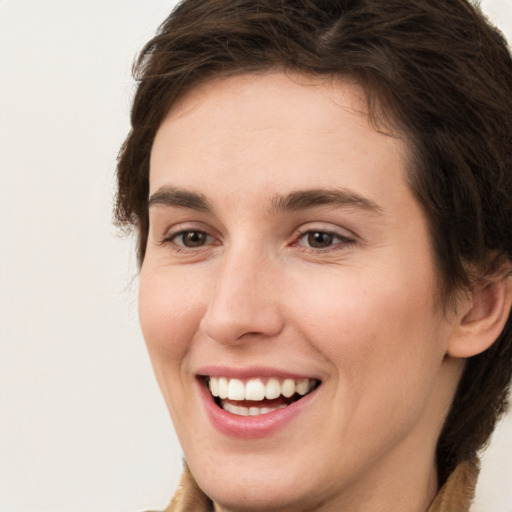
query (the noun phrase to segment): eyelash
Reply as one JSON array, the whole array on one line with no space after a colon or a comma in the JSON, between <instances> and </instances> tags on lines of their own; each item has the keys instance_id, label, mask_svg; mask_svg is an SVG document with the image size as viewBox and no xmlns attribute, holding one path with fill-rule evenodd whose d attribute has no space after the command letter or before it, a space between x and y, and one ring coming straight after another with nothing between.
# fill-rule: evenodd
<instances>
[{"instance_id":1,"label":"eyelash","mask_svg":"<svg viewBox=\"0 0 512 512\"><path fill-rule=\"evenodd\" d=\"M304 250L315 252L328 252L326 251L334 250L351 245L355 243L354 239L331 230L321 229L307 229L298 234L296 241L292 245L301 247ZM328 236L331 239L329 245L322 247L312 247L310 237L315 236L316 235ZM309 245L304 245L299 242L304 238L308 239Z\"/></svg>"},{"instance_id":2,"label":"eyelash","mask_svg":"<svg viewBox=\"0 0 512 512\"><path fill-rule=\"evenodd\" d=\"M197 229L184 229L170 234L165 237L162 241L162 245L170 244L174 245L177 252L188 251L193 251L204 246L206 242L202 244L195 246L188 246L183 243L183 237L187 235L195 234L201 236L205 235L203 236L206 241L209 239L214 241L214 237L203 230ZM182 244L175 241L181 237Z\"/></svg>"},{"instance_id":3,"label":"eyelash","mask_svg":"<svg viewBox=\"0 0 512 512\"><path fill-rule=\"evenodd\" d=\"M355 243L354 239L335 232L336 231L321 229L304 229L295 236L295 240L290 246L300 247L302 250L312 252L327 252L331 250L335 250L341 247L346 247ZM161 243L162 245L173 244L175 252L194 251L202 248L206 245L209 245L216 239L206 231L199 229L183 229L166 236ZM324 247L313 247L311 244L312 240L310 238L319 235L323 237L328 237L328 244ZM184 237L194 235L204 238L202 243L199 239L198 245L193 245L189 246L185 244ZM309 240L307 245L300 242L304 239ZM176 242L181 238L181 243Z\"/></svg>"}]
</instances>

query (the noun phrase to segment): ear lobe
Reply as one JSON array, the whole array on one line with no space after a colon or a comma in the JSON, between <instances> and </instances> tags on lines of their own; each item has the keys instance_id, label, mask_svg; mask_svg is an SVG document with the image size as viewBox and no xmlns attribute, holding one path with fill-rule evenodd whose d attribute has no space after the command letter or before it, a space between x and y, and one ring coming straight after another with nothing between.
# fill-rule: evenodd
<instances>
[{"instance_id":1,"label":"ear lobe","mask_svg":"<svg viewBox=\"0 0 512 512\"><path fill-rule=\"evenodd\" d=\"M453 357L460 358L466 358L474 356L487 350L497 339L505 326L510 312L512 301L512 286L511 277L499 278L495 281L476 287L470 294L459 316L459 322L449 342L447 354Z\"/></svg>"}]
</instances>

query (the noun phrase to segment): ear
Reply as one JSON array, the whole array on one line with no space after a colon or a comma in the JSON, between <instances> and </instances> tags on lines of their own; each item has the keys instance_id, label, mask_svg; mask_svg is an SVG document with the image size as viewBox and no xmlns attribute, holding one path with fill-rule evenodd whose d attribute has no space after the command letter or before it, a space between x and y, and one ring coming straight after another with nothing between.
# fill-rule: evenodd
<instances>
[{"instance_id":1,"label":"ear","mask_svg":"<svg viewBox=\"0 0 512 512\"><path fill-rule=\"evenodd\" d=\"M458 317L458 322L448 345L448 355L458 358L468 358L483 352L489 348L497 339L505 326L511 309L512 299L512 282L510 276L501 276L490 282L486 282L474 288L463 302L462 308Z\"/></svg>"}]
</instances>

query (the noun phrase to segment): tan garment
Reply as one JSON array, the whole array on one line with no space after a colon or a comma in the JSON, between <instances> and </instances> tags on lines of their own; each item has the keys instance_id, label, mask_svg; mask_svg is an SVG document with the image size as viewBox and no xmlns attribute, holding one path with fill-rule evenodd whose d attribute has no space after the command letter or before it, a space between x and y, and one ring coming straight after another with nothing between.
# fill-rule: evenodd
<instances>
[{"instance_id":1,"label":"tan garment","mask_svg":"<svg viewBox=\"0 0 512 512\"><path fill-rule=\"evenodd\" d=\"M473 499L479 470L479 465L477 461L466 461L457 466L437 495L427 512L468 512Z\"/></svg>"},{"instance_id":2,"label":"tan garment","mask_svg":"<svg viewBox=\"0 0 512 512\"><path fill-rule=\"evenodd\" d=\"M475 462L462 462L454 471L450 476L435 498L433 502L426 512L468 512L473 498L478 474L478 464ZM183 474L177 491L171 502L164 512L213 512L213 505L210 499L202 492L193 478L188 468L186 468Z\"/></svg>"}]
</instances>

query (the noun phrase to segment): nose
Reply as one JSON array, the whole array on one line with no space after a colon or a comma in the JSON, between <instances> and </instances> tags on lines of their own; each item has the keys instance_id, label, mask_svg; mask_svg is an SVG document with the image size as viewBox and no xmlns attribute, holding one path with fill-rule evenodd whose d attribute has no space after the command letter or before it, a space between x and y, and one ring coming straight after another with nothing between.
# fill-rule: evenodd
<instances>
[{"instance_id":1,"label":"nose","mask_svg":"<svg viewBox=\"0 0 512 512\"><path fill-rule=\"evenodd\" d=\"M201 322L201 328L208 337L222 344L237 344L250 338L270 338L277 335L283 329L283 321L278 302L279 283L277 277L277 273L271 264L255 254L248 255L246 250L243 255L231 254L218 264L212 292L206 312Z\"/></svg>"}]
</instances>

